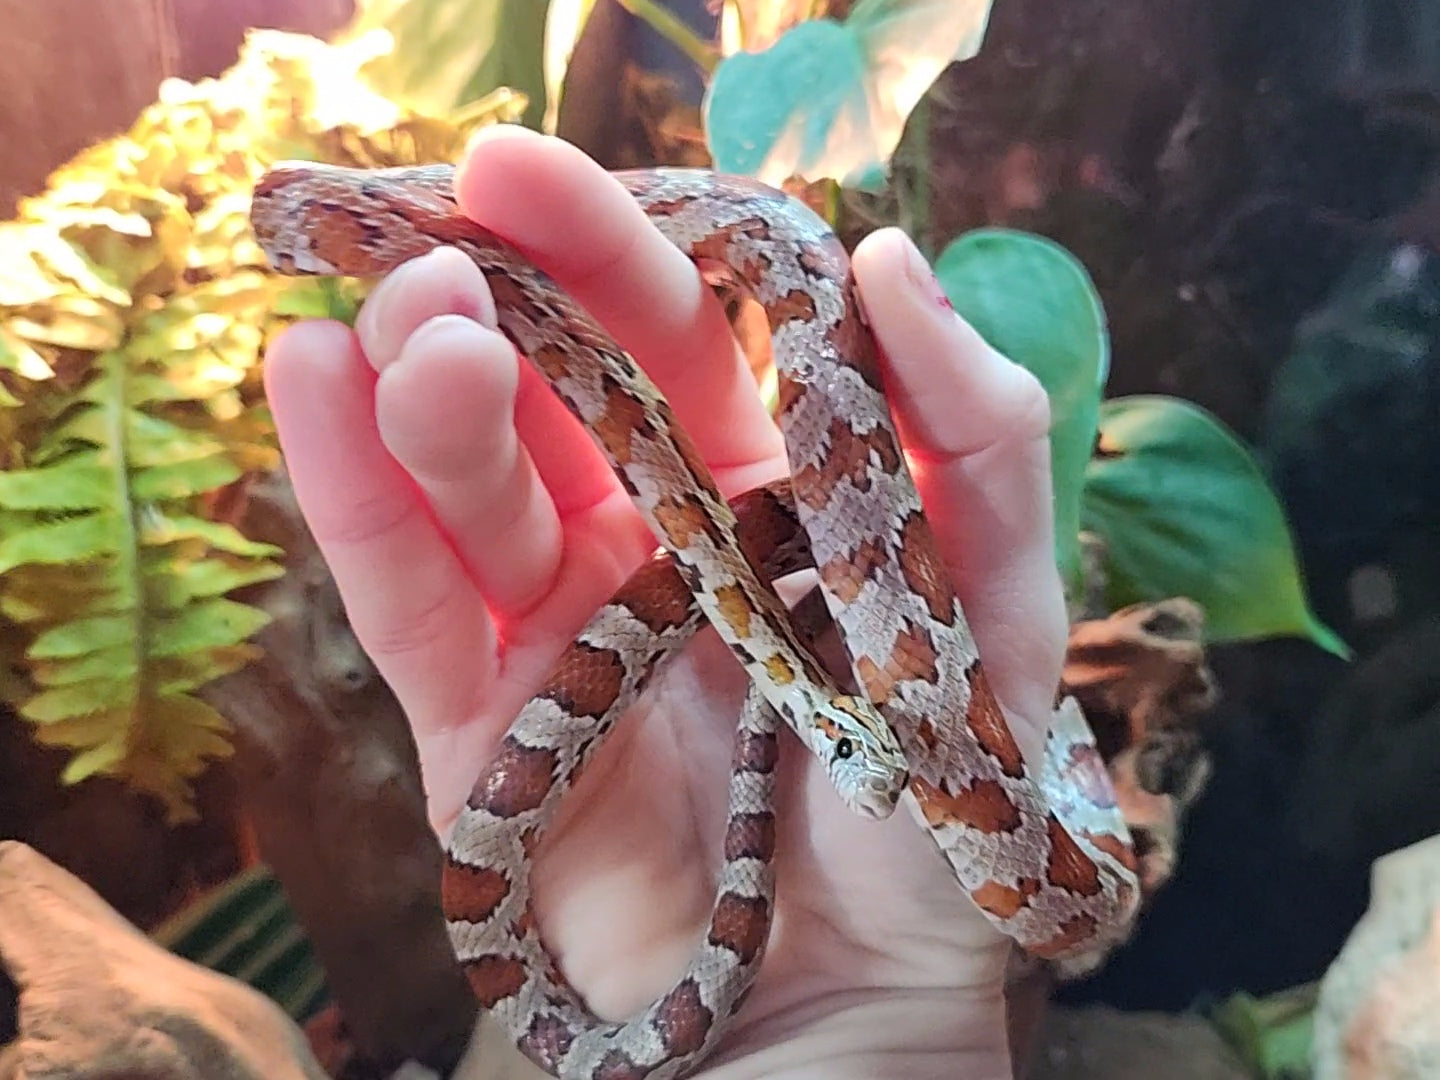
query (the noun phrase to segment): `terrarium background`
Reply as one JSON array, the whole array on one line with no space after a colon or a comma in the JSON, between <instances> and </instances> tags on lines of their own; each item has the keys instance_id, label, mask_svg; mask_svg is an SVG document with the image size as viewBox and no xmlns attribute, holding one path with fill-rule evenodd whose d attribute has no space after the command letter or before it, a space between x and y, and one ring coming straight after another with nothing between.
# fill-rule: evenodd
<instances>
[{"instance_id":1,"label":"terrarium background","mask_svg":"<svg viewBox=\"0 0 1440 1080\"><path fill-rule=\"evenodd\" d=\"M1130 948L1094 983L1070 992L1127 1007L1179 1008L1241 988L1259 994L1318 977L1365 905L1369 861L1440 827L1440 561L1440 329L1440 2L1395 0L1083 0L1058 7L1043 0L996 0L983 55L948 72L932 97L930 164L937 238L982 225L1013 225L1052 235L1085 261L1104 297L1114 349L1108 394L1169 393L1205 405L1256 447L1292 518L1315 613L1357 650L1349 665L1298 639L1216 648L1212 660L1225 694L1210 731L1216 776L1190 819L1178 874ZM246 27L271 26L325 35L351 16L347 0L0 0L8 63L0 71L0 213L85 144L126 128L166 76L197 78L229 67ZM35 747L24 724L0 717L0 836L23 839L90 882L124 915L149 928L204 885L224 879L251 860L224 764L200 783L201 823L171 829L154 806L102 779L67 789L56 782L63 755ZM611 165L645 154L643 104L655 99L616 78L614 64L596 77L563 133ZM674 61L666 45L619 14L595 31L649 70ZM696 91L682 63L675 67L682 93Z\"/></svg>"}]
</instances>

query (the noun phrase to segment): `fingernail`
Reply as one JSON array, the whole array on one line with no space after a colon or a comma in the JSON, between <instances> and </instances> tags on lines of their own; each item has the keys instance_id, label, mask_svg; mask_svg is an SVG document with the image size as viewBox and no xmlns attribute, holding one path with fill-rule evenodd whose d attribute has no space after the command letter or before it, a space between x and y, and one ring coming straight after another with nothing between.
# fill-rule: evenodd
<instances>
[{"instance_id":1,"label":"fingernail","mask_svg":"<svg viewBox=\"0 0 1440 1080\"><path fill-rule=\"evenodd\" d=\"M953 313L953 305L940 284L932 268L923 254L909 237L905 236L907 252L906 270L908 278L927 300Z\"/></svg>"}]
</instances>

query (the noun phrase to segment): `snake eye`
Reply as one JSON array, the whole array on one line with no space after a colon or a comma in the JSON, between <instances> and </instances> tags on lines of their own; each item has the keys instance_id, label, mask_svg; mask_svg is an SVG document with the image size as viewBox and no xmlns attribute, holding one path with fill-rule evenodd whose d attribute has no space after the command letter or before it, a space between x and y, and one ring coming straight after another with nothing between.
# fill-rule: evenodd
<instances>
[{"instance_id":1,"label":"snake eye","mask_svg":"<svg viewBox=\"0 0 1440 1080\"><path fill-rule=\"evenodd\" d=\"M847 737L843 737L836 742L835 751L836 756L841 759L848 759L854 752L854 746L851 740Z\"/></svg>"}]
</instances>

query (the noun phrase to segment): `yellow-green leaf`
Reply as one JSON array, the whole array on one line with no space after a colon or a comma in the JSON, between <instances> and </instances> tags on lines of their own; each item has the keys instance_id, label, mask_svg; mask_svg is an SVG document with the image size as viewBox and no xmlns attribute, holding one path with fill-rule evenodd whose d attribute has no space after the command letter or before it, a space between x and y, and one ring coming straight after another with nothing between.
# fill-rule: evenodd
<instances>
[{"instance_id":1,"label":"yellow-green leaf","mask_svg":"<svg viewBox=\"0 0 1440 1080\"><path fill-rule=\"evenodd\" d=\"M519 91L529 99L523 122L537 128L544 114L543 50L547 4L542 0L364 0L352 32L358 36L378 29L390 33L395 48L365 64L361 73L378 91L425 114L444 116L501 88Z\"/></svg>"},{"instance_id":2,"label":"yellow-green leaf","mask_svg":"<svg viewBox=\"0 0 1440 1080\"><path fill-rule=\"evenodd\" d=\"M195 599L223 595L239 588L282 577L285 571L280 564L267 561L257 561L242 563L224 561L219 558L213 557L196 561L178 559L167 561L163 575L164 607L178 607Z\"/></svg>"},{"instance_id":3,"label":"yellow-green leaf","mask_svg":"<svg viewBox=\"0 0 1440 1080\"><path fill-rule=\"evenodd\" d=\"M132 696L136 689L132 678L110 678L98 677L60 685L44 690L30 698L22 708L22 715L31 720L42 723L100 712Z\"/></svg>"},{"instance_id":4,"label":"yellow-green leaf","mask_svg":"<svg viewBox=\"0 0 1440 1080\"><path fill-rule=\"evenodd\" d=\"M110 770L124 758L127 748L123 733L117 733L106 741L82 751L73 756L62 772L61 779L63 783L74 784L91 776Z\"/></svg>"},{"instance_id":5,"label":"yellow-green leaf","mask_svg":"<svg viewBox=\"0 0 1440 1080\"><path fill-rule=\"evenodd\" d=\"M131 478L131 493L133 498L151 500L178 499L213 491L240 478L240 470L225 452L218 452L190 460L155 466L137 472Z\"/></svg>"},{"instance_id":6,"label":"yellow-green leaf","mask_svg":"<svg viewBox=\"0 0 1440 1080\"><path fill-rule=\"evenodd\" d=\"M132 639L113 645L95 649L80 656L54 660L37 659L31 666L31 676L40 687L60 687L95 679L134 680L139 676L139 654Z\"/></svg>"},{"instance_id":7,"label":"yellow-green leaf","mask_svg":"<svg viewBox=\"0 0 1440 1080\"><path fill-rule=\"evenodd\" d=\"M53 378L55 373L52 367L38 351L18 336L7 329L5 325L0 325L0 368L14 372L23 377L32 381L41 381Z\"/></svg>"},{"instance_id":8,"label":"yellow-green leaf","mask_svg":"<svg viewBox=\"0 0 1440 1080\"><path fill-rule=\"evenodd\" d=\"M164 515L156 511L144 515L142 522L144 541L148 544L166 543L184 539L200 539L219 550L236 555L262 557L279 556L283 551L275 545L250 540L231 526L187 515Z\"/></svg>"},{"instance_id":9,"label":"yellow-green leaf","mask_svg":"<svg viewBox=\"0 0 1440 1080\"><path fill-rule=\"evenodd\" d=\"M126 642L133 642L135 631L135 621L127 612L78 619L52 627L38 636L28 650L28 656L38 659L56 659L82 656L94 651L111 648Z\"/></svg>"},{"instance_id":10,"label":"yellow-green leaf","mask_svg":"<svg viewBox=\"0 0 1440 1080\"><path fill-rule=\"evenodd\" d=\"M231 646L246 640L270 621L269 615L259 609L221 598L209 598L190 605L172 614L166 614L156 619L152 628L151 651L153 655L161 657L217 646Z\"/></svg>"},{"instance_id":11,"label":"yellow-green leaf","mask_svg":"<svg viewBox=\"0 0 1440 1080\"><path fill-rule=\"evenodd\" d=\"M231 646L210 648L202 652L157 658L153 668L154 690L159 695L175 694L197 689L213 680L240 669L260 656L262 651L254 645L243 644Z\"/></svg>"},{"instance_id":12,"label":"yellow-green leaf","mask_svg":"<svg viewBox=\"0 0 1440 1080\"><path fill-rule=\"evenodd\" d=\"M30 341L70 349L98 351L118 345L124 333L123 321L113 307L79 298L63 303L55 302L41 315L38 311L34 317L14 316L7 323L8 330L15 335Z\"/></svg>"},{"instance_id":13,"label":"yellow-green leaf","mask_svg":"<svg viewBox=\"0 0 1440 1080\"><path fill-rule=\"evenodd\" d=\"M87 560L111 554L117 550L125 537L125 524L121 516L109 511L98 511L84 516L52 523L38 524L31 528L0 537L0 575L27 563L59 564Z\"/></svg>"},{"instance_id":14,"label":"yellow-green leaf","mask_svg":"<svg viewBox=\"0 0 1440 1080\"><path fill-rule=\"evenodd\" d=\"M114 470L101 461L98 452L79 453L61 463L37 469L26 469L0 472L0 505L14 510L45 510L54 511L92 509L106 506L114 497Z\"/></svg>"}]
</instances>

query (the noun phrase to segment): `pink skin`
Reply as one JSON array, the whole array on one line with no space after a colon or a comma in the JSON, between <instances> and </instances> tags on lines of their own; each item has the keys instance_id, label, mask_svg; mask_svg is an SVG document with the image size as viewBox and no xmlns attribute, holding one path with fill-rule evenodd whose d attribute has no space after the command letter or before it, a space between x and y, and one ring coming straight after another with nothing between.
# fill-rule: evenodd
<instances>
[{"instance_id":1,"label":"pink skin","mask_svg":"<svg viewBox=\"0 0 1440 1080\"><path fill-rule=\"evenodd\" d=\"M493 302L480 272L456 250L443 249L392 272L364 309L356 332L327 321L293 326L270 349L265 376L299 501L341 588L355 630L412 718L436 831L445 836L485 759L566 642L652 548L652 540L593 444L495 329ZM796 739L782 740L777 918L769 958L735 1026L702 1075L713 1078L817 1075L975 1078L1010 1077L1000 989L1007 946L981 919L906 813L877 824L847 813ZM880 230L862 242L853 259L864 301L885 353L902 436L996 689L1032 762L1037 762L1067 632L1052 555L1046 397L1035 379L991 349L949 309L923 262L900 231ZM593 1007L623 1015L670 985L708 911L741 678L733 659L711 640L692 650L642 717L622 725L572 796L534 871L544 936ZM516 243L591 311L656 378L730 495L784 472L783 451L719 309L689 262L662 239L616 182L573 146L514 128L491 128L478 135L460 166L456 185L464 212Z\"/></svg>"}]
</instances>

